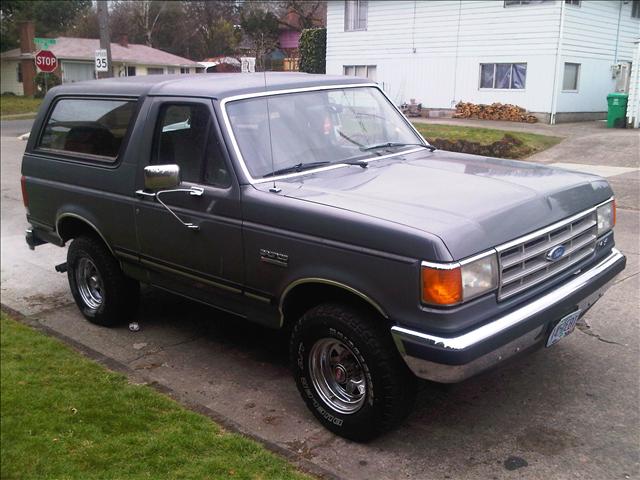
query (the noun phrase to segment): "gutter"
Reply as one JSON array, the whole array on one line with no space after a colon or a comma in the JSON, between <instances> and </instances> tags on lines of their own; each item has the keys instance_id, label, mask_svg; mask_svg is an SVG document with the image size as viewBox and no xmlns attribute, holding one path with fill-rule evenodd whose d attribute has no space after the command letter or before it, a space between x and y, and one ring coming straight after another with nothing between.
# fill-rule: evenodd
<instances>
[{"instance_id":1,"label":"gutter","mask_svg":"<svg viewBox=\"0 0 640 480\"><path fill-rule=\"evenodd\" d=\"M564 24L565 2L561 0L560 4L561 8L560 15L560 21L556 57L556 63L554 73L552 100L550 112L550 125L554 125L556 122L557 105L559 85L558 79L562 55L562 46L564 30Z\"/></svg>"}]
</instances>

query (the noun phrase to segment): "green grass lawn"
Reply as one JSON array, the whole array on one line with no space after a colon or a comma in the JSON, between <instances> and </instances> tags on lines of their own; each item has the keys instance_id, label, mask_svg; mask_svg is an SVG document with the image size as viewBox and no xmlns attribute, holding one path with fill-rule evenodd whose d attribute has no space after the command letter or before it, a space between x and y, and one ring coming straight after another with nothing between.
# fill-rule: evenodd
<instances>
[{"instance_id":1,"label":"green grass lawn","mask_svg":"<svg viewBox=\"0 0 640 480\"><path fill-rule=\"evenodd\" d=\"M273 454L257 443L239 435L226 432L208 418L187 410L169 398L148 387L129 383L125 376L111 372L75 352L57 340L46 336L1 314L1 384L0 409L1 431L1 479L8 479L223 479L301 479L306 477L283 459Z\"/></svg>"},{"instance_id":2,"label":"green grass lawn","mask_svg":"<svg viewBox=\"0 0 640 480\"><path fill-rule=\"evenodd\" d=\"M413 124L418 130L427 140L431 141L439 138L449 140L454 142L460 139L487 145L501 140L506 133L523 142L523 150L530 150L525 154L520 156L516 150L513 158L520 158L537 153L558 144L563 139L559 137L513 131L508 131L493 129L450 125L415 123Z\"/></svg>"},{"instance_id":3,"label":"green grass lawn","mask_svg":"<svg viewBox=\"0 0 640 480\"><path fill-rule=\"evenodd\" d=\"M8 95L2 95L0 98L0 116L21 114L37 112L42 99L28 97Z\"/></svg>"}]
</instances>

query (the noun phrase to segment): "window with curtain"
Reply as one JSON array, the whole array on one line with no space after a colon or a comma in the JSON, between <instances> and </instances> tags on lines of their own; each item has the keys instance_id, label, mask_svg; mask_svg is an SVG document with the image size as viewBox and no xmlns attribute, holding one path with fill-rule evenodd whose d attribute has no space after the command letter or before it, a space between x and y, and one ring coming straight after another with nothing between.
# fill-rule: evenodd
<instances>
[{"instance_id":1,"label":"window with curtain","mask_svg":"<svg viewBox=\"0 0 640 480\"><path fill-rule=\"evenodd\" d=\"M580 64L574 63L565 63L564 66L563 84L562 89L564 91L578 91L578 78L579 76Z\"/></svg>"},{"instance_id":2,"label":"window with curtain","mask_svg":"<svg viewBox=\"0 0 640 480\"><path fill-rule=\"evenodd\" d=\"M574 6L578 6L578 8L581 4L581 0L565 0L565 4Z\"/></svg>"},{"instance_id":3,"label":"window with curtain","mask_svg":"<svg viewBox=\"0 0 640 480\"><path fill-rule=\"evenodd\" d=\"M368 0L345 0L345 23L344 27L345 31L367 30L368 5Z\"/></svg>"},{"instance_id":4,"label":"window with curtain","mask_svg":"<svg viewBox=\"0 0 640 480\"><path fill-rule=\"evenodd\" d=\"M631 17L634 18L640 18L640 0L633 0L632 2Z\"/></svg>"},{"instance_id":5,"label":"window with curtain","mask_svg":"<svg viewBox=\"0 0 640 480\"><path fill-rule=\"evenodd\" d=\"M490 63L490 64L480 64L480 88L485 89L524 89L526 82L526 75L527 63Z\"/></svg>"}]
</instances>

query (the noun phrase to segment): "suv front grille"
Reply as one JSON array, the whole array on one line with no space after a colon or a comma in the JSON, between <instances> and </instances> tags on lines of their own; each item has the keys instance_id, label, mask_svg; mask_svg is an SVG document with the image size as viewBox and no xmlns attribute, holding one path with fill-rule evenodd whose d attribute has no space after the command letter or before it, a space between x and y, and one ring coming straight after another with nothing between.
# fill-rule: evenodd
<instances>
[{"instance_id":1,"label":"suv front grille","mask_svg":"<svg viewBox=\"0 0 640 480\"><path fill-rule=\"evenodd\" d=\"M580 214L503 245L497 248L500 274L500 284L498 292L498 300L503 300L544 281L566 270L578 262L594 254L597 237L597 215L595 209L588 212ZM546 257L550 249L560 245L566 249L564 254L558 261L550 261Z\"/></svg>"}]
</instances>

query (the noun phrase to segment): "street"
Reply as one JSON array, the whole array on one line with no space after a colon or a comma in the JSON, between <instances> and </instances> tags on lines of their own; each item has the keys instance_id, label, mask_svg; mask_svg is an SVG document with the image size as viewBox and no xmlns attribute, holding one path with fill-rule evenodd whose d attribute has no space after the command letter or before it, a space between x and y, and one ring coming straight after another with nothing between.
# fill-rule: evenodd
<instances>
[{"instance_id":1,"label":"street","mask_svg":"<svg viewBox=\"0 0 640 480\"><path fill-rule=\"evenodd\" d=\"M568 139L531 160L595 168L607 177L619 197L616 232L616 246L628 256L627 268L570 337L549 349L543 349L499 369L457 385L445 386L423 382L414 411L402 427L368 444L356 444L333 435L317 423L300 398L287 367L286 341L281 335L195 303L151 289L145 289L137 319L142 330L132 333L125 325L111 330L86 323L73 302L65 275L54 272L54 265L65 261L66 250L46 244L31 252L24 241L26 222L20 191L20 160L26 143L16 137L28 131L31 120L2 121L1 169L1 290L2 304L135 372L135 380L158 384L169 389L190 405L202 405L240 430L283 449L337 477L352 479L543 479L627 479L640 477L639 449L640 441L640 316L640 190L640 137L637 130L606 131L601 122L539 128Z\"/></svg>"}]
</instances>

